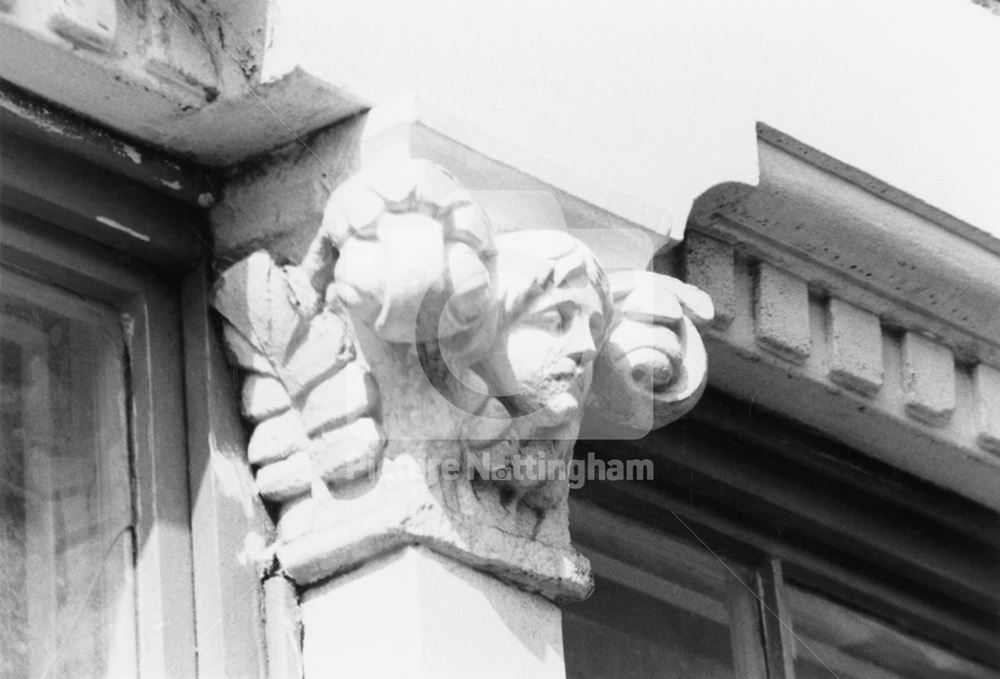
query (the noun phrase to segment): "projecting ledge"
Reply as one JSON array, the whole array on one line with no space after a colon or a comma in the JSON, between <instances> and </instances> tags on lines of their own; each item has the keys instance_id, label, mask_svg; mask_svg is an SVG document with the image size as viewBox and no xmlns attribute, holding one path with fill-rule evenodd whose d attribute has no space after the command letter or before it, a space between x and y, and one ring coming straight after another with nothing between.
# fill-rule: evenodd
<instances>
[{"instance_id":1,"label":"projecting ledge","mask_svg":"<svg viewBox=\"0 0 1000 679\"><path fill-rule=\"evenodd\" d=\"M706 337L712 385L812 426L886 462L995 508L1000 508L1000 458L998 451L1000 336L1000 244L987 235L876 181L772 130L763 129L760 138L761 186L721 185L705 193L694 206L683 258L687 280L708 292L719 312Z\"/></svg>"}]
</instances>

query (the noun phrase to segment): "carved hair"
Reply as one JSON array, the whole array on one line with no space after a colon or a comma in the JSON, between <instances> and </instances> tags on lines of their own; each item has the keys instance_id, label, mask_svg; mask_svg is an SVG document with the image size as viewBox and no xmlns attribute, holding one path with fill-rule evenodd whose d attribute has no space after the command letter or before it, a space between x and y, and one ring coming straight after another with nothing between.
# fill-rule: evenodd
<instances>
[{"instance_id":1,"label":"carved hair","mask_svg":"<svg viewBox=\"0 0 1000 679\"><path fill-rule=\"evenodd\" d=\"M602 336L594 339L599 348L605 342L613 324L614 311L612 295L606 275L590 249L580 241L564 231L550 230L527 230L505 233L497 237L496 283L501 327L513 322L542 292L562 285L576 276L583 276L600 297L604 319L604 330Z\"/></svg>"}]
</instances>

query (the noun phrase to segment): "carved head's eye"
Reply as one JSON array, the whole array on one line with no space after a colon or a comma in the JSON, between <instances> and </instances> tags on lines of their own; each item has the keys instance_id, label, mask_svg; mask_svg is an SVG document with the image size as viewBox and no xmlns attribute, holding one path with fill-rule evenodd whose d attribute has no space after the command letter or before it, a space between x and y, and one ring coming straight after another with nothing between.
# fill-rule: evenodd
<instances>
[{"instance_id":1,"label":"carved head's eye","mask_svg":"<svg viewBox=\"0 0 1000 679\"><path fill-rule=\"evenodd\" d=\"M574 305L564 304L559 307L560 322L559 323L559 330L562 332L567 332L572 324L576 309Z\"/></svg>"},{"instance_id":2,"label":"carved head's eye","mask_svg":"<svg viewBox=\"0 0 1000 679\"><path fill-rule=\"evenodd\" d=\"M558 308L550 308L537 312L531 316L531 323L536 326L545 330L553 332L560 332L564 330L565 320L563 312Z\"/></svg>"}]
</instances>

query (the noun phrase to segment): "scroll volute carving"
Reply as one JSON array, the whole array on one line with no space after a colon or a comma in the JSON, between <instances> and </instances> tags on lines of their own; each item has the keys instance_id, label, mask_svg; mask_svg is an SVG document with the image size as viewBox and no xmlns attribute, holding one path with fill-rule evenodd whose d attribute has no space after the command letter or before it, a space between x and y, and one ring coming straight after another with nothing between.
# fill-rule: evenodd
<instances>
[{"instance_id":1,"label":"scroll volute carving","mask_svg":"<svg viewBox=\"0 0 1000 679\"><path fill-rule=\"evenodd\" d=\"M233 359L245 373L243 408L254 427L248 449L260 494L277 507L278 533L271 561L301 584L325 578L403 544L420 543L554 599L583 597L592 588L588 562L571 547L568 530L567 477L544 473L568 462L584 416L648 430L679 416L693 405L705 384L705 356L695 325L712 318L711 303L703 293L674 279L644 271L607 275L588 248L565 231L532 229L495 235L485 212L448 173L427 161L411 161L353 177L332 195L321 228L300 265L278 265L265 251L257 252L221 274L214 303L226 320L226 339Z\"/></svg>"},{"instance_id":2,"label":"scroll volute carving","mask_svg":"<svg viewBox=\"0 0 1000 679\"><path fill-rule=\"evenodd\" d=\"M711 321L714 314L711 300L705 293L672 277L645 271L625 271L610 276L617 314L615 327L597 362L595 369L595 382L590 395L590 418L624 426L640 433L651 431L677 419L693 407L703 392L707 375L707 357L697 328Z\"/></svg>"}]
</instances>

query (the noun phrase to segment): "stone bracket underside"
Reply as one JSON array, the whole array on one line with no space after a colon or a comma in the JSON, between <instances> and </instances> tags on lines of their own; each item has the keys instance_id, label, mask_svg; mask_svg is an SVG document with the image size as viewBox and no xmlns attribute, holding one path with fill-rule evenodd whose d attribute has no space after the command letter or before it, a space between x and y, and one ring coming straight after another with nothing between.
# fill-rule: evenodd
<instances>
[{"instance_id":1,"label":"stone bracket underside","mask_svg":"<svg viewBox=\"0 0 1000 679\"><path fill-rule=\"evenodd\" d=\"M895 302L856 282L846 281L821 262L769 239L763 220L745 209L749 201L727 205L700 220L687 235L684 261L688 282L708 291L716 305L716 320L706 334L710 384L803 422L907 471L953 489L994 508L1000 508L1000 375L995 363L997 347L962 328L912 310L901 312ZM960 294L955 289L941 294Z\"/></svg>"},{"instance_id":2,"label":"stone bracket underside","mask_svg":"<svg viewBox=\"0 0 1000 679\"><path fill-rule=\"evenodd\" d=\"M341 516L324 528L313 528L309 534L297 540L277 545L275 553L284 573L303 586L344 573L384 555L411 545L421 545L505 580L554 600L586 598L590 591L590 564L575 551L541 544L495 527L485 527L482 517L471 515L457 520L429 502L407 504L396 503L374 509L367 515L346 522ZM511 565L509 554L521 554L524 560L516 568Z\"/></svg>"}]
</instances>

